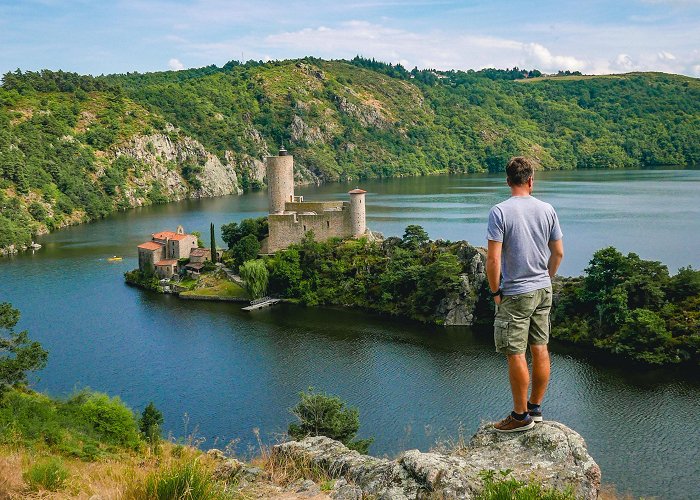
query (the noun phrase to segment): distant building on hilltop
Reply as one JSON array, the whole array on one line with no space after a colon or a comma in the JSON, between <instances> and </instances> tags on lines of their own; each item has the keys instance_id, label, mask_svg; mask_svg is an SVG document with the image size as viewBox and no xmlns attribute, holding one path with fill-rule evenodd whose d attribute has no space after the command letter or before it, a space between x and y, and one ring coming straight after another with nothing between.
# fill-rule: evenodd
<instances>
[{"instance_id":1,"label":"distant building on hilltop","mask_svg":"<svg viewBox=\"0 0 700 500\"><path fill-rule=\"evenodd\" d=\"M359 189L350 190L350 201L331 201L303 202L303 196L294 196L293 157L282 148L277 156L266 157L266 172L269 202L269 213L268 218L269 236L261 242L261 253L270 254L296 243L300 243L306 233L312 230L316 241L323 241L333 237L358 237L372 234L366 227L365 196L366 191Z\"/></svg>"},{"instance_id":2,"label":"distant building on hilltop","mask_svg":"<svg viewBox=\"0 0 700 500\"><path fill-rule=\"evenodd\" d=\"M186 234L182 226L179 225L176 232L168 231L153 233L151 241L146 242L138 246L138 250L139 270L143 272L154 272L159 276L163 278L169 278L178 272L178 259L189 258L192 250L197 248L197 236L190 234Z\"/></svg>"}]
</instances>

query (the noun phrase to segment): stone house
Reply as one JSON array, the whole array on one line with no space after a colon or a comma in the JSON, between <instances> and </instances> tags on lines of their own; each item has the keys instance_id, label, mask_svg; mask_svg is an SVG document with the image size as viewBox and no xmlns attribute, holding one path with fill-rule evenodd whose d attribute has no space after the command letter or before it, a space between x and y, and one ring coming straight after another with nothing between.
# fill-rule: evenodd
<instances>
[{"instance_id":1,"label":"stone house","mask_svg":"<svg viewBox=\"0 0 700 500\"><path fill-rule=\"evenodd\" d=\"M178 272L178 259L165 259L159 261L155 263L155 274L161 278L169 279Z\"/></svg>"},{"instance_id":2,"label":"stone house","mask_svg":"<svg viewBox=\"0 0 700 500\"><path fill-rule=\"evenodd\" d=\"M184 267L189 271L195 273L200 273L206 261L211 260L211 250L207 248L198 248L191 251L189 256L190 262Z\"/></svg>"},{"instance_id":3,"label":"stone house","mask_svg":"<svg viewBox=\"0 0 700 500\"><path fill-rule=\"evenodd\" d=\"M155 272L160 278L169 278L178 272L178 259L189 258L192 251L197 249L197 236L190 234L186 234L182 226L179 225L176 232L168 231L164 231L157 233L153 233L150 241L138 245L139 270L143 272Z\"/></svg>"}]
</instances>

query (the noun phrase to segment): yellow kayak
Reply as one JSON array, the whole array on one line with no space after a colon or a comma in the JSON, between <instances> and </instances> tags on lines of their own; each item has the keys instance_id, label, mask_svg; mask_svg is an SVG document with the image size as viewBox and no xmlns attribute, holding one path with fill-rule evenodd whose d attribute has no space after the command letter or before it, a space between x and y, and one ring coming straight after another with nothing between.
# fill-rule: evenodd
<instances>
[{"instance_id":1,"label":"yellow kayak","mask_svg":"<svg viewBox=\"0 0 700 500\"><path fill-rule=\"evenodd\" d=\"M109 261L121 261L122 259L122 257L114 256L107 259Z\"/></svg>"}]
</instances>

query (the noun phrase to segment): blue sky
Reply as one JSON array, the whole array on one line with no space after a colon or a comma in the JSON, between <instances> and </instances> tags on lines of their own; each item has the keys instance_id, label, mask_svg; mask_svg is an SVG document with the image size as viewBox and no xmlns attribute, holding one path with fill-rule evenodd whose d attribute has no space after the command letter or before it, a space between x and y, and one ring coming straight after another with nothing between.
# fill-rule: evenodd
<instances>
[{"instance_id":1,"label":"blue sky","mask_svg":"<svg viewBox=\"0 0 700 500\"><path fill-rule=\"evenodd\" d=\"M96 0L0 0L0 74L12 70L60 69L90 74L157 71L223 64L231 59L260 60L292 58L310 55L326 58L350 58L357 54L418 68L461 69L517 66L551 72L561 69L578 70L588 73L609 73L633 71L662 71L700 77L700 0L536 1L364 0L326 1L182 0L178 1Z\"/></svg>"}]
</instances>

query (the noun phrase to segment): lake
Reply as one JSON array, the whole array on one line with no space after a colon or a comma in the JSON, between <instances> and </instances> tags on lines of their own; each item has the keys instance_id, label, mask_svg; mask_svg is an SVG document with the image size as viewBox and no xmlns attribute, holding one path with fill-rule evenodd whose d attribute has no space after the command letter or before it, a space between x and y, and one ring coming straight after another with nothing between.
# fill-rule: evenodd
<instances>
[{"instance_id":1,"label":"lake","mask_svg":"<svg viewBox=\"0 0 700 500\"><path fill-rule=\"evenodd\" d=\"M495 353L488 333L462 328L431 327L354 311L304 308L286 305L252 313L241 312L240 305L188 302L124 286L122 273L137 267L136 246L156 231L183 225L187 231L200 231L208 242L209 222L219 225L267 213L266 192L136 209L40 238L42 250L0 260L0 301L9 301L22 312L21 325L50 352L50 359L34 387L54 395L65 395L85 386L119 396L138 412L152 400L165 416L165 431L179 437L195 434L205 439L203 447L222 447L237 439L239 453L249 453L257 428L269 443L286 430L298 392L311 386L339 396L360 410L361 437L375 436L372 454L392 456L407 448L429 449L437 443L456 439L461 431L468 439L481 421L501 418L511 407L505 360ZM700 433L696 428L700 406L700 377L696 373L662 372L603 360L587 352L553 343L552 378L544 408L546 418L557 420L580 432L603 472L603 481L635 496L690 497L700 492ZM665 263L674 274L680 266L700 267L700 170L610 170L537 173L534 195L555 205L562 223L566 255L559 274L580 275L595 250L609 245ZM369 181L358 184L367 191L368 226L387 235L402 235L407 224L420 224L434 237L485 245L486 219L489 207L509 195L502 175L460 175ZM297 189L307 199L345 199L354 183ZM107 262L111 255L125 256L122 262Z\"/></svg>"}]
</instances>

